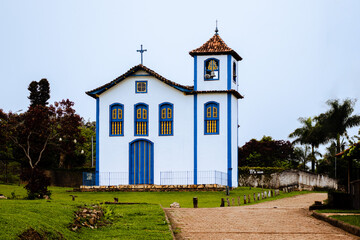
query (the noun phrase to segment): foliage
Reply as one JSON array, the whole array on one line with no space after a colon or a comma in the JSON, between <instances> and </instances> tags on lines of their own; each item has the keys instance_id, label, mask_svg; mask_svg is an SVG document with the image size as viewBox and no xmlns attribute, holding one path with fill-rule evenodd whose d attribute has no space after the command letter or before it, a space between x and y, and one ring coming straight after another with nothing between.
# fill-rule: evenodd
<instances>
[{"instance_id":1,"label":"foliage","mask_svg":"<svg viewBox=\"0 0 360 240\"><path fill-rule=\"evenodd\" d=\"M341 103L338 99L334 99L336 100L331 100L327 101L327 105L331 108L327 112L323 113L316 117L316 118L319 123L323 128L326 133L326 138L329 140L333 139L336 140L336 153L340 153L341 149L340 137L346 134L346 129L354 127L360 125L360 115L351 115L354 111L354 107L356 100L346 99Z\"/></svg>"},{"instance_id":2,"label":"foliage","mask_svg":"<svg viewBox=\"0 0 360 240\"><path fill-rule=\"evenodd\" d=\"M306 163L312 160L312 157L309 150L310 150L310 147L307 145L306 144L304 148L300 147L298 147L294 148L294 159L297 159L299 162L298 169L300 169L304 171L306 171L308 170L308 166L307 168Z\"/></svg>"},{"instance_id":3,"label":"foliage","mask_svg":"<svg viewBox=\"0 0 360 240\"><path fill-rule=\"evenodd\" d=\"M320 124L316 122L314 126L313 123L313 119L309 117L310 118L299 118L299 120L303 125L302 127L298 128L288 136L291 138L296 138L293 142L294 144L298 143L304 145L310 145L311 147L311 154L308 158L307 160L311 160L311 171L313 172L315 171L316 155L316 150L315 150L320 144L325 142L325 134Z\"/></svg>"},{"instance_id":4,"label":"foliage","mask_svg":"<svg viewBox=\"0 0 360 240\"><path fill-rule=\"evenodd\" d=\"M74 108L73 110L74 103L67 99L60 102L55 102L56 124L56 133L59 141L58 143L58 149L60 153L59 163L58 167L65 167L69 168L74 165L77 166L81 166L85 160L81 156L81 152L76 152L77 145L82 144L85 140L81 133L82 118L77 114L76 114Z\"/></svg>"},{"instance_id":5,"label":"foliage","mask_svg":"<svg viewBox=\"0 0 360 240\"><path fill-rule=\"evenodd\" d=\"M45 106L38 105L29 108L28 111L23 114L17 114L9 113L8 115L7 130L8 128L9 137L21 150L25 157L28 163L31 168L35 168L40 162L42 158L47 146L49 142L54 136L54 124L55 120L54 115L54 109Z\"/></svg>"},{"instance_id":6,"label":"foliage","mask_svg":"<svg viewBox=\"0 0 360 240\"><path fill-rule=\"evenodd\" d=\"M49 198L51 194L51 193L48 189L49 184L50 186L50 178L46 177L42 171L37 169L38 168L34 168L32 169L28 169L23 172L20 177L20 179L28 183L25 185L25 189L26 189L28 194L27 199L33 200L34 199L38 198L42 199L46 194Z\"/></svg>"},{"instance_id":7,"label":"foliage","mask_svg":"<svg viewBox=\"0 0 360 240\"><path fill-rule=\"evenodd\" d=\"M28 89L30 92L29 98L30 102L30 107L33 107L38 105L43 106L45 106L49 103L47 102L50 97L50 86L48 81L46 80L48 79L42 79L38 82L34 81L33 80L30 84L28 88Z\"/></svg>"},{"instance_id":8,"label":"foliage","mask_svg":"<svg viewBox=\"0 0 360 240\"><path fill-rule=\"evenodd\" d=\"M292 159L293 150L292 145L289 141L279 140L274 140L270 137L264 136L260 141L253 139L248 142L243 146L238 149L239 166L264 167L281 167L290 168L294 167L294 162Z\"/></svg>"},{"instance_id":9,"label":"foliage","mask_svg":"<svg viewBox=\"0 0 360 240\"><path fill-rule=\"evenodd\" d=\"M77 151L79 152L83 152L82 156L84 157L85 162L83 166L87 167L91 167L92 165L92 159L94 156L94 161L93 166L95 166L96 146L95 148L96 140L96 124L95 122L91 122L87 121L89 122L82 122L82 124L80 127L81 135L84 140L82 144L78 144L77 147Z\"/></svg>"}]
</instances>

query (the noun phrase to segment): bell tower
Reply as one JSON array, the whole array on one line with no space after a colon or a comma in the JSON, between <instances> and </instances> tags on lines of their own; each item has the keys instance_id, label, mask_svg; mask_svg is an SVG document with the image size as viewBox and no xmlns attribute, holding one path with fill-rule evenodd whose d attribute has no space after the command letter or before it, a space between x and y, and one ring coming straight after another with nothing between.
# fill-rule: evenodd
<instances>
[{"instance_id":1,"label":"bell tower","mask_svg":"<svg viewBox=\"0 0 360 240\"><path fill-rule=\"evenodd\" d=\"M216 27L215 34L208 41L201 46L189 52L189 53L194 59L194 91L216 91L233 90L237 91L237 65L242 59L236 52L227 46L220 36Z\"/></svg>"},{"instance_id":2,"label":"bell tower","mask_svg":"<svg viewBox=\"0 0 360 240\"><path fill-rule=\"evenodd\" d=\"M208 41L201 46L189 52L194 59L194 88L192 92L194 96L194 180L194 184L198 184L198 179L197 172L211 171L211 169L216 169L221 172L226 174L226 185L230 187L236 187L238 182L237 170L238 162L237 152L238 140L238 99L243 98L238 91L237 83L238 79L237 75L238 71L237 65L242 59L236 52L227 46L220 36L216 27L215 34Z\"/></svg>"}]
</instances>

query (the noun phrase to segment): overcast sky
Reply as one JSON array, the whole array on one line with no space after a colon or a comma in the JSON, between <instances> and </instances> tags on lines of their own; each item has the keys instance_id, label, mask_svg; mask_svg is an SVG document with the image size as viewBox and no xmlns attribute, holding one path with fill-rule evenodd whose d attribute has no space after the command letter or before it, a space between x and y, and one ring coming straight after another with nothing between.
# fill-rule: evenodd
<instances>
[{"instance_id":1,"label":"overcast sky","mask_svg":"<svg viewBox=\"0 0 360 240\"><path fill-rule=\"evenodd\" d=\"M253 138L259 139L265 134L277 139L287 139L289 133L299 126L298 117L311 117L327 110L325 102L329 99L360 98L360 1L332 0L302 0L204 1L109 1L71 0L47 1L29 0L20 1L0 0L0 79L1 83L0 108L6 111L26 110L29 104L27 87L31 81L47 77L51 88L51 103L67 98L75 102L75 110L86 120L95 120L95 100L84 93L109 82L140 62L140 56L136 51L142 43L147 50L144 54L144 64L166 78L184 85L193 85L193 58L187 53L200 46L213 36L217 19L220 37L243 58L239 65L239 92L246 97L239 101L239 146ZM360 101L354 112L360 114ZM357 132L358 128L351 131L352 135Z\"/></svg>"}]
</instances>

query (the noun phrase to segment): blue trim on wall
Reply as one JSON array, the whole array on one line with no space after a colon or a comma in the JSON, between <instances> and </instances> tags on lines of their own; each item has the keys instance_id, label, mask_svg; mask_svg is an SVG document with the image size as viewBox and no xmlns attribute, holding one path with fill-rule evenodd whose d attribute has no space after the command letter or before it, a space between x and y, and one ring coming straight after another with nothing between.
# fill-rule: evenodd
<instances>
[{"instance_id":1,"label":"blue trim on wall","mask_svg":"<svg viewBox=\"0 0 360 240\"><path fill-rule=\"evenodd\" d=\"M227 79L228 77L227 82L227 90L230 90L231 88L232 79L231 68L232 70L231 66L232 68L231 63L231 55L228 55L227 58Z\"/></svg>"},{"instance_id":2,"label":"blue trim on wall","mask_svg":"<svg viewBox=\"0 0 360 240\"><path fill-rule=\"evenodd\" d=\"M227 98L228 116L227 127L228 131L227 142L227 146L228 168L228 186L231 187L232 187L232 166L231 162L232 158L231 143L231 104L231 93L227 93Z\"/></svg>"},{"instance_id":3,"label":"blue trim on wall","mask_svg":"<svg viewBox=\"0 0 360 240\"><path fill-rule=\"evenodd\" d=\"M194 94L194 183L196 186L197 182L197 94Z\"/></svg>"},{"instance_id":4,"label":"blue trim on wall","mask_svg":"<svg viewBox=\"0 0 360 240\"><path fill-rule=\"evenodd\" d=\"M197 56L194 56L194 91L197 91Z\"/></svg>"},{"instance_id":5,"label":"blue trim on wall","mask_svg":"<svg viewBox=\"0 0 360 240\"><path fill-rule=\"evenodd\" d=\"M96 98L96 163L95 180L95 185L99 186L99 146L100 142L99 140L100 136L99 135L100 117L99 118L100 110L100 99L98 98Z\"/></svg>"}]
</instances>

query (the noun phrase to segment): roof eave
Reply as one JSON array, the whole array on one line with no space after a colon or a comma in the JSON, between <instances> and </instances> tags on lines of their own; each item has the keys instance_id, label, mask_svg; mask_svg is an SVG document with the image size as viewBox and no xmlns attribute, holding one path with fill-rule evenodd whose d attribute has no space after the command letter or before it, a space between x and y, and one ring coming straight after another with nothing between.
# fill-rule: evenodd
<instances>
[{"instance_id":1,"label":"roof eave","mask_svg":"<svg viewBox=\"0 0 360 240\"><path fill-rule=\"evenodd\" d=\"M227 51L211 52L196 52L192 51L188 53L193 57L197 55L227 55L229 54L233 56L237 61L241 61L242 59L242 57L233 50L231 51Z\"/></svg>"}]
</instances>

